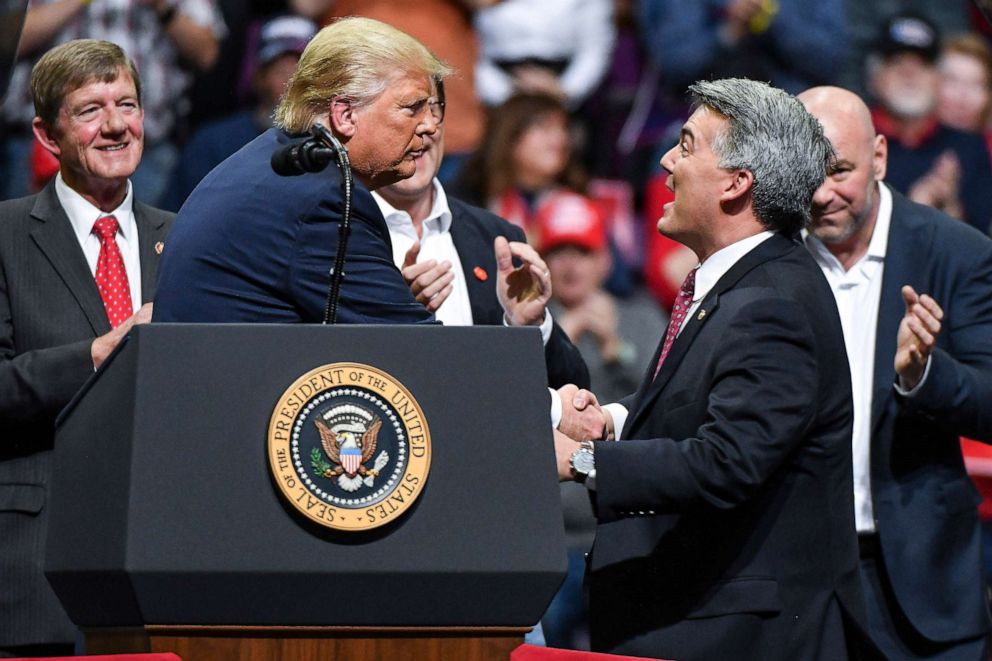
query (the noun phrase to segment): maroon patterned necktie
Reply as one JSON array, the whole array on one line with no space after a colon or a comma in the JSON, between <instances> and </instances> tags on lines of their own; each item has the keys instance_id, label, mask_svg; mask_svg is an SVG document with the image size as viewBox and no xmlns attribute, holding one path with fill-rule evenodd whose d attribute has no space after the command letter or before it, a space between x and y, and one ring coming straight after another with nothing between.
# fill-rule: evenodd
<instances>
[{"instance_id":1,"label":"maroon patterned necktie","mask_svg":"<svg viewBox=\"0 0 992 661\"><path fill-rule=\"evenodd\" d=\"M115 328L129 318L132 314L132 302L128 279L123 259L115 238L119 228L118 220L113 216L103 216L95 222L92 231L100 238L101 244L95 276L95 280L106 310L111 327Z\"/></svg>"},{"instance_id":2,"label":"maroon patterned necktie","mask_svg":"<svg viewBox=\"0 0 992 661\"><path fill-rule=\"evenodd\" d=\"M679 293L673 306L671 316L662 349L653 378L656 378L667 355L684 322L693 298L695 285L695 279L697 268L693 268L687 275L681 286Z\"/></svg>"}]
</instances>

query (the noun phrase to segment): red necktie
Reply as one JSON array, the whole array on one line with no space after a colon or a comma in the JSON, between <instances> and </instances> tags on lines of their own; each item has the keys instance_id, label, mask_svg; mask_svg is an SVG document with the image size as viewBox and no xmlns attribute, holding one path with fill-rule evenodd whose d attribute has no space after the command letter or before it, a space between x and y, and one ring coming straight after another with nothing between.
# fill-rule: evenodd
<instances>
[{"instance_id":1,"label":"red necktie","mask_svg":"<svg viewBox=\"0 0 992 661\"><path fill-rule=\"evenodd\" d=\"M118 220L113 216L103 216L94 223L93 232L100 238L101 246L95 276L95 280L106 310L111 327L115 328L132 315L132 302L128 279L123 259L115 239L119 228Z\"/></svg>"},{"instance_id":2,"label":"red necktie","mask_svg":"<svg viewBox=\"0 0 992 661\"><path fill-rule=\"evenodd\" d=\"M656 378L666 357L674 342L684 321L693 298L695 282L696 268L693 268L688 274L682 284L679 293L673 306L672 312L661 353L655 371L654 378Z\"/></svg>"}]
</instances>

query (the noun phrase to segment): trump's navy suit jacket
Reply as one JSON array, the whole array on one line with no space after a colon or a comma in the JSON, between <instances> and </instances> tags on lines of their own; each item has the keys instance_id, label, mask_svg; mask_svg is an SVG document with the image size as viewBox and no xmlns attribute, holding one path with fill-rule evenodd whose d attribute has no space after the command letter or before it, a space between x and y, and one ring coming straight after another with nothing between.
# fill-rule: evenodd
<instances>
[{"instance_id":1,"label":"trump's navy suit jacket","mask_svg":"<svg viewBox=\"0 0 992 661\"><path fill-rule=\"evenodd\" d=\"M271 128L214 169L197 187L180 210L160 267L154 320L170 322L217 322L320 323L324 317L343 204L340 173L333 164L322 172L292 177L276 176L269 163L273 151L291 141L288 134ZM432 316L415 300L392 260L388 229L370 193L356 179L353 191L352 221L337 320L341 323L407 323L432 321Z\"/></svg>"},{"instance_id":2,"label":"trump's navy suit jacket","mask_svg":"<svg viewBox=\"0 0 992 661\"><path fill-rule=\"evenodd\" d=\"M639 392L623 402L630 412L620 442L596 442L598 531L591 555L589 580L593 647L614 653L680 659L832 659L845 657L842 611L863 615L853 516L851 433L853 416L850 375L839 317L831 290L818 266L799 242L777 233L744 256L719 280L684 326L654 381L655 353Z\"/></svg>"},{"instance_id":3,"label":"trump's navy suit jacket","mask_svg":"<svg viewBox=\"0 0 992 661\"><path fill-rule=\"evenodd\" d=\"M449 196L448 201L452 216L451 235L466 281L474 324L499 326L503 324L504 311L497 298L495 284L497 271L494 250L494 239L501 235L510 241L527 242L522 229L487 211L467 204ZM570 383L586 389L591 384L588 369L578 350L555 322L549 340L545 347L545 359L549 386L557 388Z\"/></svg>"},{"instance_id":4,"label":"trump's navy suit jacket","mask_svg":"<svg viewBox=\"0 0 992 661\"><path fill-rule=\"evenodd\" d=\"M992 442L992 241L971 227L893 192L893 208L884 268L876 341L871 430L871 481L874 512L884 565L900 608L919 632L931 640L948 641L979 636L989 631L977 512L979 498L965 471L958 436ZM920 294L930 294L942 307L945 314L926 380L912 399L904 399L894 391L897 331L906 309L899 289L908 283Z\"/></svg>"}]
</instances>

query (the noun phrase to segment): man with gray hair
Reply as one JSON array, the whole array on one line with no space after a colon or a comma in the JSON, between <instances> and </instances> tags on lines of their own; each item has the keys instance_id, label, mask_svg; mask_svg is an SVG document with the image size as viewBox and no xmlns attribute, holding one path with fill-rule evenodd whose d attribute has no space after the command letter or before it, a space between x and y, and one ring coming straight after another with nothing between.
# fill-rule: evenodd
<instances>
[{"instance_id":1,"label":"man with gray hair","mask_svg":"<svg viewBox=\"0 0 992 661\"><path fill-rule=\"evenodd\" d=\"M417 160L433 141L444 112L437 85L451 70L415 39L385 24L370 19L354 18L339 20L321 30L306 47L276 113L277 128L270 129L211 171L193 192L180 211L160 271L154 321L312 323L323 321L328 304L328 286L338 244L338 230L344 207L341 176L336 166L294 177L277 176L269 162L274 152L304 136L318 122L330 130L347 148L355 178L350 234L337 319L341 323L407 323L432 320L429 312L415 300L392 259L387 226L369 192L414 174Z\"/></svg>"},{"instance_id":2,"label":"man with gray hair","mask_svg":"<svg viewBox=\"0 0 992 661\"><path fill-rule=\"evenodd\" d=\"M683 284L667 330L638 391L619 403L600 407L592 393L567 387L560 391L566 414L554 440L560 479L582 481L593 495L598 523L588 574L593 648L602 652L681 659L844 659L849 655L845 624L863 615L853 522L850 438L853 412L842 328L828 283L796 237L809 217L811 197L824 178L833 152L819 124L792 95L753 80L729 79L691 85L697 108L682 128L679 142L662 159L675 200L666 205L657 229L693 250L700 262Z\"/></svg>"}]
</instances>

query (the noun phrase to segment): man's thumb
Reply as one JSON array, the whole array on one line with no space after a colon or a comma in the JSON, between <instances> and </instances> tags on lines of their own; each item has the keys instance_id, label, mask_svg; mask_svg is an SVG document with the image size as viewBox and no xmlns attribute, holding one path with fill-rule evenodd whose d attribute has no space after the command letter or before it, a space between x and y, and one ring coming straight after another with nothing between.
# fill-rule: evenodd
<instances>
[{"instance_id":1,"label":"man's thumb","mask_svg":"<svg viewBox=\"0 0 992 661\"><path fill-rule=\"evenodd\" d=\"M494 242L494 251L498 269L502 273L506 273L513 270L512 255L507 239L501 236L497 236Z\"/></svg>"},{"instance_id":2,"label":"man's thumb","mask_svg":"<svg viewBox=\"0 0 992 661\"><path fill-rule=\"evenodd\" d=\"M419 241L415 241L406 253L404 257L403 267L411 266L416 263L417 258L419 254L420 246Z\"/></svg>"}]
</instances>

